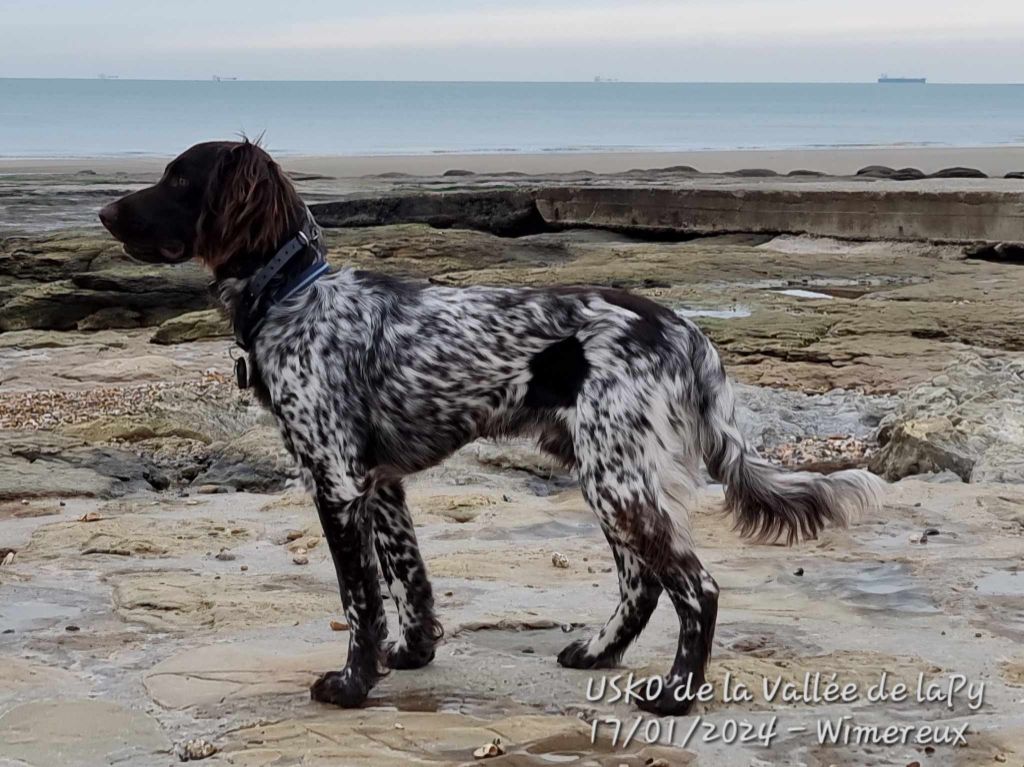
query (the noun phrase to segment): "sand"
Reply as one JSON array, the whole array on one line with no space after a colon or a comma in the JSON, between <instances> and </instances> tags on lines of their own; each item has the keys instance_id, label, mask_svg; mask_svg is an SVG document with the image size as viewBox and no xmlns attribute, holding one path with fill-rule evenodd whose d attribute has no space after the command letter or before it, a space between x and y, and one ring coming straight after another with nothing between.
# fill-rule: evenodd
<instances>
[{"instance_id":1,"label":"sand","mask_svg":"<svg viewBox=\"0 0 1024 767\"><path fill-rule=\"evenodd\" d=\"M280 158L285 167L293 172L322 174L337 177L353 177L386 173L404 173L412 175L436 175L452 169L466 170L478 173L511 171L530 174L568 173L584 170L600 173L615 173L637 168L659 168L688 165L709 173L726 172L752 168L767 168L784 174L801 168L837 175L848 175L867 165L885 165L896 168L915 167L927 173L954 166L972 167L994 176L1024 169L1024 145L993 147L871 147L783 150L758 150L659 152L458 154L370 156L287 156ZM83 171L136 173L159 172L170 157L93 157L61 159L0 158L0 173L72 173Z\"/></svg>"}]
</instances>

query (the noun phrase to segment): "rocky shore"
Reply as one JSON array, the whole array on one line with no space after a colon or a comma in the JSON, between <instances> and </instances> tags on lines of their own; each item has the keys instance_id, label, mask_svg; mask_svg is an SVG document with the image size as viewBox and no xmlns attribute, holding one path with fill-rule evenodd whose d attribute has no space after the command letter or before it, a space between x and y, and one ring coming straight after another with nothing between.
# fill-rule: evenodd
<instances>
[{"instance_id":1,"label":"rocky shore","mask_svg":"<svg viewBox=\"0 0 1024 767\"><path fill-rule=\"evenodd\" d=\"M764 679L795 682L820 671L868 689L883 673L908 683L960 674L986 687L982 706L937 701L820 703L762 699L707 702L698 712L713 726L744 721L781 730L770 747L682 740L680 719L673 743L614 742L606 720L636 721L632 706L587 698L587 684L600 674L561 670L553 660L562 645L600 626L612 608L616 585L610 554L573 481L523 443L477 443L410 483L410 501L447 634L431 668L388 675L360 711L340 711L310 703L306 689L317 673L343 664L346 634L330 561L310 501L294 487L293 472L270 420L230 378L232 344L197 266L151 267L130 262L90 218L102 202L149 181L148 175L7 176L0 189L0 765L171 764L188 757L223 765L474 764L474 750L501 740L493 764L655 765L944 765L1021 764L1024 754L1020 701L1024 691L1024 326L1020 321L1024 270L1007 238L841 239L761 228L730 232L647 224L666 220L643 208L644 191L714 186L749 195L776 181L764 176L699 178L677 169L620 177L552 178L473 174L345 179L304 176L297 183L325 225L331 264L355 266L447 285L611 284L651 296L697 322L717 343L738 386L742 429L761 452L785 466L825 471L865 466L893 482L882 511L792 550L741 541L718 511L722 488L709 485L693 513L699 551L724 589L710 677L720 689L738 680L760 692ZM818 745L817 723L846 715L860 724L967 725L966 745ZM647 674L662 670L674 647L674 618L664 604L621 670ZM633 212L578 218L587 195L625 185ZM876 181L805 178L771 194L829 194Z\"/></svg>"}]
</instances>

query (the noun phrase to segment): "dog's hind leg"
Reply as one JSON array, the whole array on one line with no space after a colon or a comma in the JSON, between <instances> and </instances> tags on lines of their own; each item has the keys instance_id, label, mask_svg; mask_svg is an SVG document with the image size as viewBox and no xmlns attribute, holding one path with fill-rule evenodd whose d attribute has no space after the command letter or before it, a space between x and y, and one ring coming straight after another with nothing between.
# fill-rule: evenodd
<instances>
[{"instance_id":1,"label":"dog's hind leg","mask_svg":"<svg viewBox=\"0 0 1024 767\"><path fill-rule=\"evenodd\" d=\"M639 636L656 608L662 587L659 581L638 557L612 538L612 531L606 531L618 571L620 601L612 615L602 629L593 636L577 640L565 647L558 656L558 663L564 667L582 669L614 667L632 642Z\"/></svg>"},{"instance_id":2,"label":"dog's hind leg","mask_svg":"<svg viewBox=\"0 0 1024 767\"><path fill-rule=\"evenodd\" d=\"M399 480L378 485L369 500L369 508L375 532L377 554L381 570L397 609L400 628L400 637L385 648L385 661L392 669L410 669L423 667L433 659L435 645L444 633L435 617L432 588L418 547L412 519L406 504L404 490Z\"/></svg>"},{"instance_id":3,"label":"dog's hind leg","mask_svg":"<svg viewBox=\"0 0 1024 767\"><path fill-rule=\"evenodd\" d=\"M670 673L658 694L640 706L660 714L687 714L693 702L680 694L689 683L693 691L703 683L716 622L718 587L694 554L684 504L693 488L696 434L691 445L683 441L693 430L673 403L677 401L670 387L651 370L650 375L627 378L611 373L589 379L578 401L574 426L574 441L581 488L588 503L597 515L612 545L624 547L668 593L679 619L680 629L675 660Z\"/></svg>"}]
</instances>

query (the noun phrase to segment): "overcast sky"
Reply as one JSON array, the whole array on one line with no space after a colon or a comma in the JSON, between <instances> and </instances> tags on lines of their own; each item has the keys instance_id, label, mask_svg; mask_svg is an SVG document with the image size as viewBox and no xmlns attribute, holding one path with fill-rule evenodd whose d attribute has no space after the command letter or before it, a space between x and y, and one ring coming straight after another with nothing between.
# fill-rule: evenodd
<instances>
[{"instance_id":1,"label":"overcast sky","mask_svg":"<svg viewBox=\"0 0 1024 767\"><path fill-rule=\"evenodd\" d=\"M642 81L866 81L883 72L950 82L1024 82L1024 0L645 0L540 2L533 0L399 0L395 2L329 0L0 0L0 77L94 77L99 73L145 78L208 78L214 74L250 79L589 80L596 75Z\"/></svg>"}]
</instances>

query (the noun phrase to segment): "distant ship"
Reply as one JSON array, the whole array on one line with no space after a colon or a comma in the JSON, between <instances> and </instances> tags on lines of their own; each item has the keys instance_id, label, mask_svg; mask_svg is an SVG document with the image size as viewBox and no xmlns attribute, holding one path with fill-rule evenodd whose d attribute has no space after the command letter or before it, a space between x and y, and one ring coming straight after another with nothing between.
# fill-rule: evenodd
<instances>
[{"instance_id":1,"label":"distant ship","mask_svg":"<svg viewBox=\"0 0 1024 767\"><path fill-rule=\"evenodd\" d=\"M119 75L110 75L101 73L97 77L98 79L103 80L110 80L119 79Z\"/></svg>"},{"instance_id":2,"label":"distant ship","mask_svg":"<svg viewBox=\"0 0 1024 767\"><path fill-rule=\"evenodd\" d=\"M598 83L614 83L619 82L617 78L603 77L599 75L594 77L593 82Z\"/></svg>"},{"instance_id":3,"label":"distant ship","mask_svg":"<svg viewBox=\"0 0 1024 767\"><path fill-rule=\"evenodd\" d=\"M212 80L217 82L228 81L236 81L239 79L234 76L225 76L213 75Z\"/></svg>"},{"instance_id":4,"label":"distant ship","mask_svg":"<svg viewBox=\"0 0 1024 767\"><path fill-rule=\"evenodd\" d=\"M916 78L894 77L890 77L883 73L878 79L877 82L881 84L926 84L926 78Z\"/></svg>"}]
</instances>

